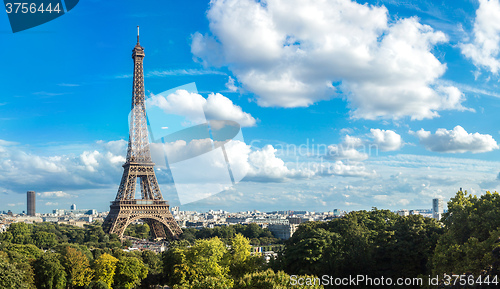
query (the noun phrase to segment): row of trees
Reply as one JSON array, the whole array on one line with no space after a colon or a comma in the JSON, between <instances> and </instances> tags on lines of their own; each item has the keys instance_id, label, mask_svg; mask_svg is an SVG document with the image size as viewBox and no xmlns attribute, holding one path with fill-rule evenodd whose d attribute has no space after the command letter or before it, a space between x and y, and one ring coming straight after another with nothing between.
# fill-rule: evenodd
<instances>
[{"instance_id":1,"label":"row of trees","mask_svg":"<svg viewBox=\"0 0 500 289\"><path fill-rule=\"evenodd\" d=\"M227 244L217 237L197 240L191 247L188 242L183 241L175 243L163 256L165 281L176 289L205 289L209 288L218 289L283 288L290 288L290 276L282 271L272 271L259 255L254 256L250 254L251 249L250 240L239 233L234 238L230 238ZM294 288L324 288L318 284L310 286L303 284ZM303 275L296 278L314 278L314 276L307 276Z\"/></svg>"},{"instance_id":2,"label":"row of trees","mask_svg":"<svg viewBox=\"0 0 500 289\"><path fill-rule=\"evenodd\" d=\"M91 255L74 245L58 246L52 251L44 251L31 244L3 244L0 253L0 288L24 288L28 289L37 288L57 289L72 288L113 288L133 288L148 276L149 267L143 261L143 256L123 253L112 255L104 253L95 259L88 259Z\"/></svg>"},{"instance_id":3,"label":"row of trees","mask_svg":"<svg viewBox=\"0 0 500 289\"><path fill-rule=\"evenodd\" d=\"M500 273L500 269L497 262L500 250L500 196L497 192L493 193L487 192L479 197L460 191L448 203L448 212L444 214L442 221L445 227L445 232L439 238L432 260L433 270L433 274L440 274L447 273L462 274L468 272L477 277L487 269L491 272L495 272Z\"/></svg>"},{"instance_id":4,"label":"row of trees","mask_svg":"<svg viewBox=\"0 0 500 289\"><path fill-rule=\"evenodd\" d=\"M6 232L0 234L0 288L147 288L151 285L170 284L183 288L193 285L206 283L195 281L204 276L214 281L222 277L216 274L212 276L208 265L201 269L200 264L219 264L227 283L215 282L222 288L232 288L236 272L239 279L247 275L245 281L256 280L263 284L274 284L279 281L284 284L287 275L283 273L265 272L266 266L260 257L250 257L250 242L268 244L281 241L274 238L269 231L254 224L210 229L189 229L181 236L181 241L171 244L171 248L166 254L157 254L151 251L125 253L122 248L130 245L130 241L126 240L121 244L117 236L105 234L100 224L96 223L84 228L48 223L31 224L21 223L12 223ZM148 225L130 225L126 230L127 235L140 238L147 238L150 232ZM202 256L207 256L216 263L208 263L202 260ZM189 270L181 274L179 270L180 266ZM212 257L217 251L223 258ZM203 253L192 253L200 249ZM176 260L180 260L180 264L172 263ZM256 274L262 271L263 275Z\"/></svg>"},{"instance_id":5,"label":"row of trees","mask_svg":"<svg viewBox=\"0 0 500 289\"><path fill-rule=\"evenodd\" d=\"M283 269L288 273L293 274L328 275L340 278L347 278L354 275L367 275L373 278L381 278L422 277L431 271L431 258L438 239L443 233L443 229L436 220L418 215L403 217L389 211L375 209L371 211L363 211L351 212L344 217L327 222L311 222L301 225L292 237L286 244L283 254L274 265L276 269Z\"/></svg>"},{"instance_id":6,"label":"row of trees","mask_svg":"<svg viewBox=\"0 0 500 289\"><path fill-rule=\"evenodd\" d=\"M101 224L95 223L84 228L67 225L61 225L45 222L36 224L16 223L11 224L8 230L0 235L0 241L17 244L33 244L42 249L48 249L62 243L70 243L84 245L89 248L98 248L102 249L109 248L121 248L122 244L116 234L107 235L103 230Z\"/></svg>"},{"instance_id":7,"label":"row of trees","mask_svg":"<svg viewBox=\"0 0 500 289\"><path fill-rule=\"evenodd\" d=\"M272 265L275 270L283 270L290 274L332 275L340 278L361 274L372 277L409 278L422 278L427 286L429 276L433 278L438 276L444 288L443 275L466 275L480 277L483 281L488 275L490 281L500 273L500 194L487 192L479 197L460 191L448 203L448 210L440 222L417 215L403 217L386 210L359 211L349 213L345 217L326 222L311 222L302 224L292 238L286 242L284 252ZM499 283L468 285L459 288L498 288Z\"/></svg>"},{"instance_id":8,"label":"row of trees","mask_svg":"<svg viewBox=\"0 0 500 289\"><path fill-rule=\"evenodd\" d=\"M266 263L262 256L250 254L252 244L272 243L273 239L269 231L254 225L245 226L241 225L201 230L187 229L179 241L171 243L167 251L159 255L150 251L125 253L116 235L105 235L98 223L84 229L43 223L35 225L19 223L11 225L7 232L0 234L0 288L146 288L150 285L167 284L177 289L198 288L231 289L250 288L290 288L291 275L301 275L293 279L311 280L315 276L328 275L343 278L354 275L367 275L371 277L400 278L423 278L426 285L428 276L443 278L444 274L469 274L473 276L491 276L500 273L500 195L496 193L487 193L478 197L460 191L448 204L448 211L440 222L417 215L403 217L386 210L357 211L328 222L308 222L300 225L293 237L282 245L284 249L275 260ZM149 230L146 224L130 227L128 232L138 237L146 237ZM324 288L317 284L305 285L301 288Z\"/></svg>"}]
</instances>

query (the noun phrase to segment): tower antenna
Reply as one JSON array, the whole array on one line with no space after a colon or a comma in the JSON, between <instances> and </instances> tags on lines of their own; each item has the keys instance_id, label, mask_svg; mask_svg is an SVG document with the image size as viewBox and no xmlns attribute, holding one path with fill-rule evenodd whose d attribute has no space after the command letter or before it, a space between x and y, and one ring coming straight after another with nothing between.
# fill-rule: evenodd
<instances>
[{"instance_id":1,"label":"tower antenna","mask_svg":"<svg viewBox=\"0 0 500 289\"><path fill-rule=\"evenodd\" d=\"M137 26L137 44L139 44L139 26Z\"/></svg>"}]
</instances>

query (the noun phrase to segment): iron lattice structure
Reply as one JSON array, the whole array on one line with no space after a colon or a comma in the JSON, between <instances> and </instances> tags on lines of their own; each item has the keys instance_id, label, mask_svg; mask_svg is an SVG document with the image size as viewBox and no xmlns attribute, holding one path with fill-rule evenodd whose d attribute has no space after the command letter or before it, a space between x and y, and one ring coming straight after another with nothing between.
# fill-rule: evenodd
<instances>
[{"instance_id":1,"label":"iron lattice structure","mask_svg":"<svg viewBox=\"0 0 500 289\"><path fill-rule=\"evenodd\" d=\"M182 232L176 221L174 220L170 211L168 202L163 199L156 177L149 147L148 132L145 105L144 77L143 68L144 49L139 42L139 27L138 30L137 43L133 50L134 68L132 102L132 109L130 117L130 128L126 162L123 166L124 170L120 185L115 200L111 202L110 211L102 227L110 234L114 233L122 238L126 228L131 223L139 219L145 220L149 226L155 238L177 238ZM138 177L140 181L141 199L135 199L135 192Z\"/></svg>"}]
</instances>

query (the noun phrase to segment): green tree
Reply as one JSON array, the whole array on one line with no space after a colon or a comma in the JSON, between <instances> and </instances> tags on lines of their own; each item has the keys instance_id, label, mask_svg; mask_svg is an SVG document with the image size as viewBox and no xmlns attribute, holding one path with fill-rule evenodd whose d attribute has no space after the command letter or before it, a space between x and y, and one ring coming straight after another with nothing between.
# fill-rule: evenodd
<instances>
[{"instance_id":1,"label":"green tree","mask_svg":"<svg viewBox=\"0 0 500 289\"><path fill-rule=\"evenodd\" d=\"M431 260L439 238L443 233L442 226L435 219L424 217L420 215L410 215L410 216L398 218L393 227L394 234L391 235L391 240L383 247L377 249L376 263L379 269L379 274L383 276L397 278L401 276L408 276L415 277L421 274L427 275L431 272L432 266ZM389 266L383 268L379 265L384 264L384 259ZM403 263L406 266L398 266Z\"/></svg>"},{"instance_id":2,"label":"green tree","mask_svg":"<svg viewBox=\"0 0 500 289\"><path fill-rule=\"evenodd\" d=\"M0 241L7 243L9 243L13 241L13 236L11 232L7 231L6 232L0 233Z\"/></svg>"},{"instance_id":3,"label":"green tree","mask_svg":"<svg viewBox=\"0 0 500 289\"><path fill-rule=\"evenodd\" d=\"M23 222L20 222L16 223L12 223L6 231L11 233L13 237L11 242L18 244L28 244L32 243L31 236L31 225L29 225Z\"/></svg>"},{"instance_id":4,"label":"green tree","mask_svg":"<svg viewBox=\"0 0 500 289\"><path fill-rule=\"evenodd\" d=\"M5 251L9 254L9 256L14 253L18 253L20 255L15 258L20 258L27 262L39 258L43 253L43 251L39 249L39 248L32 244L28 244L24 245L20 244L8 244L6 247Z\"/></svg>"},{"instance_id":5,"label":"green tree","mask_svg":"<svg viewBox=\"0 0 500 289\"><path fill-rule=\"evenodd\" d=\"M0 252L0 260L4 259L7 262L15 266L20 272L19 276L22 280L26 288L35 289L34 271L31 264L32 264L36 257L40 257L43 252L37 248L33 245L27 245L9 244L4 248L2 249L6 252ZM20 248L25 249L27 247L34 250L15 250ZM33 254L26 253L31 251Z\"/></svg>"},{"instance_id":6,"label":"green tree","mask_svg":"<svg viewBox=\"0 0 500 289\"><path fill-rule=\"evenodd\" d=\"M38 289L61 289L65 288L66 284L66 274L64 268L61 264L59 260L59 254L51 253L45 253L39 258L34 262L35 280Z\"/></svg>"},{"instance_id":7,"label":"green tree","mask_svg":"<svg viewBox=\"0 0 500 289\"><path fill-rule=\"evenodd\" d=\"M146 251L142 251L141 256L143 262L148 268L148 276L141 283L143 288L149 288L149 286L160 284L163 276L162 272L163 268L162 263L161 254L148 250L144 250Z\"/></svg>"},{"instance_id":8,"label":"green tree","mask_svg":"<svg viewBox=\"0 0 500 289\"><path fill-rule=\"evenodd\" d=\"M236 234L235 237L230 240L230 274L233 278L237 279L241 277L247 273L251 273L256 271L262 267L263 261L262 257L255 256L251 256L251 248L250 241L241 234Z\"/></svg>"},{"instance_id":9,"label":"green tree","mask_svg":"<svg viewBox=\"0 0 500 289\"><path fill-rule=\"evenodd\" d=\"M116 266L118 259L106 253L104 253L97 258L94 262L95 277L97 281L101 281L105 283L110 289L112 289L113 279L115 274Z\"/></svg>"},{"instance_id":10,"label":"green tree","mask_svg":"<svg viewBox=\"0 0 500 289\"><path fill-rule=\"evenodd\" d=\"M89 286L90 289L109 289L108 285L104 282L100 280L96 281L93 281Z\"/></svg>"},{"instance_id":11,"label":"green tree","mask_svg":"<svg viewBox=\"0 0 500 289\"><path fill-rule=\"evenodd\" d=\"M124 288L129 289L133 288L141 283L141 280L145 279L148 273L148 269L141 260L135 257L131 257L123 256L118 262L116 266L115 284L117 284L118 288Z\"/></svg>"},{"instance_id":12,"label":"green tree","mask_svg":"<svg viewBox=\"0 0 500 289\"><path fill-rule=\"evenodd\" d=\"M324 288L320 283L320 281L317 277L309 275L302 275L298 276L294 275L292 279L290 275L289 275L282 271L279 271L276 273L270 269L269 270L248 274L247 274L242 278L234 285L233 289L269 289L267 288L280 289L294 288L303 289L317 289ZM304 284L299 286L299 282ZM297 282L294 285L293 282Z\"/></svg>"},{"instance_id":13,"label":"green tree","mask_svg":"<svg viewBox=\"0 0 500 289\"><path fill-rule=\"evenodd\" d=\"M213 280L218 280L218 285L232 287L233 281L229 276L229 253L224 243L217 237L206 240L197 240L193 246L189 247L182 245L176 245L165 254L165 262L167 281L172 285L192 286L194 288L198 286L209 286ZM176 287L180 289L185 287Z\"/></svg>"},{"instance_id":14,"label":"green tree","mask_svg":"<svg viewBox=\"0 0 500 289\"><path fill-rule=\"evenodd\" d=\"M97 223L93 223L87 227L87 229L85 232L85 236L84 238L85 242L92 242L96 243L104 241L104 237L107 236L104 232L102 227L101 224Z\"/></svg>"},{"instance_id":15,"label":"green tree","mask_svg":"<svg viewBox=\"0 0 500 289\"><path fill-rule=\"evenodd\" d=\"M170 244L170 249L163 253L163 270L166 283L171 285L185 283L187 279L188 271L187 273L186 258L185 253L190 243L185 240L180 241L175 241Z\"/></svg>"},{"instance_id":16,"label":"green tree","mask_svg":"<svg viewBox=\"0 0 500 289\"><path fill-rule=\"evenodd\" d=\"M433 270L434 274L471 272L476 275L493 263L492 250L498 246L496 242L500 236L500 195L496 192L493 193L487 192L479 197L460 191L448 202L448 212L443 215L442 221L445 225L445 233L440 237L434 252L432 260Z\"/></svg>"},{"instance_id":17,"label":"green tree","mask_svg":"<svg viewBox=\"0 0 500 289\"><path fill-rule=\"evenodd\" d=\"M62 256L62 263L66 270L69 287L78 286L80 287L89 285L91 283L93 276L93 271L90 267L89 261L85 255L81 252L74 248L70 247L66 247L66 249Z\"/></svg>"},{"instance_id":18,"label":"green tree","mask_svg":"<svg viewBox=\"0 0 500 289\"><path fill-rule=\"evenodd\" d=\"M0 288L7 289L28 289L32 288L29 283L26 282L25 278L25 272L17 267L13 264L7 261L7 254L0 252Z\"/></svg>"},{"instance_id":19,"label":"green tree","mask_svg":"<svg viewBox=\"0 0 500 289\"><path fill-rule=\"evenodd\" d=\"M193 280L202 279L209 276L217 278L222 281L228 278L229 269L226 257L228 252L224 243L217 237L207 240L199 240L191 247L186 251L186 258L187 264L194 271Z\"/></svg>"},{"instance_id":20,"label":"green tree","mask_svg":"<svg viewBox=\"0 0 500 289\"><path fill-rule=\"evenodd\" d=\"M215 289L232 289L233 287L233 280L225 278L221 279L211 276L206 276L199 279L197 279L193 280L191 284L186 283L182 284L178 284L173 286L174 289L208 289L206 288Z\"/></svg>"},{"instance_id":21,"label":"green tree","mask_svg":"<svg viewBox=\"0 0 500 289\"><path fill-rule=\"evenodd\" d=\"M340 249L343 241L339 233L332 232L324 228L322 228L323 224L319 223L308 222L300 226L298 231L292 237L289 241L285 250L284 260L288 272L292 272L296 274L309 274L314 273L319 274L326 273L325 270L332 270L329 266L328 260L333 257L335 251L339 252L338 258L341 259Z\"/></svg>"},{"instance_id":22,"label":"green tree","mask_svg":"<svg viewBox=\"0 0 500 289\"><path fill-rule=\"evenodd\" d=\"M46 249L54 247L57 243L57 239L56 234L55 234L51 232L41 231L37 231L33 236L33 241L36 246L42 249Z\"/></svg>"},{"instance_id":23,"label":"green tree","mask_svg":"<svg viewBox=\"0 0 500 289\"><path fill-rule=\"evenodd\" d=\"M236 234L236 235L231 241L231 250L232 260L235 262L245 262L250 256L251 244L250 246L249 240L242 235L240 234Z\"/></svg>"}]
</instances>

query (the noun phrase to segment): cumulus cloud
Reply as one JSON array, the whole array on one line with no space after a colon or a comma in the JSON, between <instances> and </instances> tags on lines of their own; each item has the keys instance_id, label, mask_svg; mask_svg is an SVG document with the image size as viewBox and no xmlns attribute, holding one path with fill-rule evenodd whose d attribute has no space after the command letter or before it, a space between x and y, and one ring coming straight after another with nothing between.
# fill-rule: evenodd
<instances>
[{"instance_id":1,"label":"cumulus cloud","mask_svg":"<svg viewBox=\"0 0 500 289\"><path fill-rule=\"evenodd\" d=\"M62 191L54 191L52 192L47 192L37 193L38 196L45 198L67 198L71 196L69 194Z\"/></svg>"},{"instance_id":2,"label":"cumulus cloud","mask_svg":"<svg viewBox=\"0 0 500 289\"><path fill-rule=\"evenodd\" d=\"M248 113L242 111L241 107L237 106L228 98L218 93L211 93L206 99L199 94L180 89L173 93L166 96L160 95L154 95L147 100L147 105L152 105L161 108L165 113L170 114L181 115L187 118L194 124L206 123L206 119L211 120L231 120L237 122L243 127L248 127L256 125L256 119Z\"/></svg>"},{"instance_id":3,"label":"cumulus cloud","mask_svg":"<svg viewBox=\"0 0 500 289\"><path fill-rule=\"evenodd\" d=\"M500 67L500 62L498 58L498 55L500 51L500 24L498 20L500 17L500 2L497 0L479 0L479 7L476 13L473 30L473 39L468 43L464 43L460 44L461 51L466 57L471 59L475 66L485 68L495 74L497 74Z\"/></svg>"},{"instance_id":4,"label":"cumulus cloud","mask_svg":"<svg viewBox=\"0 0 500 289\"><path fill-rule=\"evenodd\" d=\"M20 145L10 144L6 147L5 142L0 147L0 188L14 192L24 192L29 189L40 191L46 191L43 196L48 196L56 190L94 188L119 182L122 170L121 166L125 161L126 147L123 140L111 142L104 142L100 141L95 144L90 144L88 148L96 147L96 149L85 150L80 153L63 154L47 156L38 155L27 151Z\"/></svg>"},{"instance_id":5,"label":"cumulus cloud","mask_svg":"<svg viewBox=\"0 0 500 289\"><path fill-rule=\"evenodd\" d=\"M403 142L401 136L392 130L370 129L370 133L360 137L353 136L346 134L340 144L331 145L327 147L326 154L326 158L338 160L346 160L350 162L358 162L366 160L373 153L378 153L378 151L394 151L398 150L403 146ZM341 133L350 132L346 129L342 129Z\"/></svg>"},{"instance_id":6,"label":"cumulus cloud","mask_svg":"<svg viewBox=\"0 0 500 289\"><path fill-rule=\"evenodd\" d=\"M303 107L342 94L349 103L352 117L368 119L387 118L397 119L405 117L420 119L437 117L440 110L463 110L464 95L455 87L439 85L438 80L446 70L446 64L441 63L431 52L434 45L448 41L446 35L420 23L417 18L408 18L389 23L387 8L364 5L349 0L329 1L269 0L265 3L253 0L216 0L211 2L207 15L210 25L210 34L194 33L190 51L206 66L228 66L243 88L256 94L260 106Z\"/></svg>"},{"instance_id":7,"label":"cumulus cloud","mask_svg":"<svg viewBox=\"0 0 500 289\"><path fill-rule=\"evenodd\" d=\"M391 130L371 129L370 132L370 137L373 138L373 143L382 151L395 151L401 148L403 144L401 136L395 132Z\"/></svg>"},{"instance_id":8,"label":"cumulus cloud","mask_svg":"<svg viewBox=\"0 0 500 289\"><path fill-rule=\"evenodd\" d=\"M286 165L284 161L276 156L277 150L271 145L266 145L265 147L257 151L251 152L248 157L250 168L246 178L248 180L266 182L266 181L279 182L292 178L307 178L313 176L314 172L307 169L299 170L301 169L289 169Z\"/></svg>"},{"instance_id":9,"label":"cumulus cloud","mask_svg":"<svg viewBox=\"0 0 500 289\"><path fill-rule=\"evenodd\" d=\"M461 153L470 152L475 153L488 152L499 148L497 143L490 134L468 133L465 129L458 125L452 130L448 130L441 128L436 130L435 134L432 133L423 129L413 133L419 138L421 144L431 151L447 153Z\"/></svg>"},{"instance_id":10,"label":"cumulus cloud","mask_svg":"<svg viewBox=\"0 0 500 289\"><path fill-rule=\"evenodd\" d=\"M88 152L90 151L84 151L80 156L80 158L83 164L85 165L86 169L90 171L91 172L95 172L96 170L96 168L99 164L96 158L98 158L100 154L98 151Z\"/></svg>"},{"instance_id":11,"label":"cumulus cloud","mask_svg":"<svg viewBox=\"0 0 500 289\"><path fill-rule=\"evenodd\" d=\"M218 93L211 93L208 97L204 106L205 114L208 120L231 120L236 122L245 127L254 126L256 122L255 118L254 118L248 113L243 112L241 108L233 103L230 99Z\"/></svg>"},{"instance_id":12,"label":"cumulus cloud","mask_svg":"<svg viewBox=\"0 0 500 289\"><path fill-rule=\"evenodd\" d=\"M364 143L362 139L357 137L347 135L343 137L343 142L337 145L331 145L327 147L327 152L326 157L329 158L340 160L358 161L362 161L368 159L369 155L365 152L364 147Z\"/></svg>"}]
</instances>

